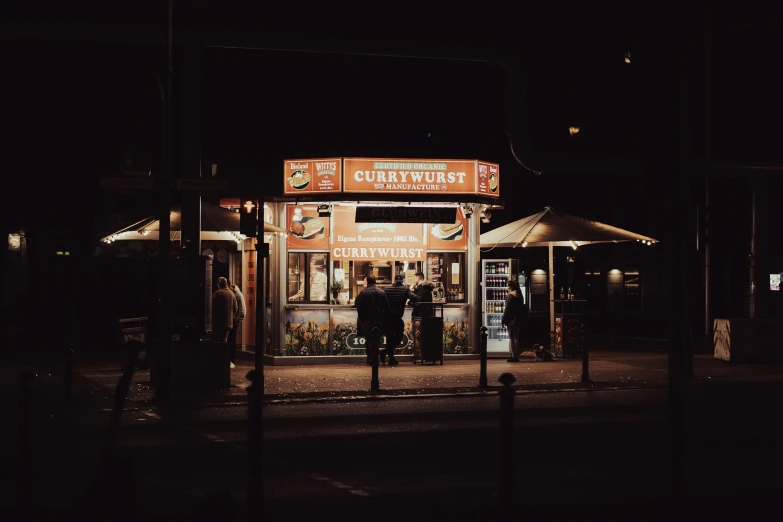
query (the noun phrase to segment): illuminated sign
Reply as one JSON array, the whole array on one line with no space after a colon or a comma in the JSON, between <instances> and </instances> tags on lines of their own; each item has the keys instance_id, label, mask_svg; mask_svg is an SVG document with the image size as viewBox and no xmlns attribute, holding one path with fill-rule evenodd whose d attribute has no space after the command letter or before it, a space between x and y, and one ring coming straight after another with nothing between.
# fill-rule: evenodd
<instances>
[{"instance_id":1,"label":"illuminated sign","mask_svg":"<svg viewBox=\"0 0 783 522\"><path fill-rule=\"evenodd\" d=\"M345 158L344 175L344 191L348 193L388 192L403 194L421 192L443 194L476 194L476 161L454 160L376 159Z\"/></svg>"},{"instance_id":2,"label":"illuminated sign","mask_svg":"<svg viewBox=\"0 0 783 522\"><path fill-rule=\"evenodd\" d=\"M426 256L426 249L423 238L423 225L412 223L393 223L389 222L377 223L365 222L357 223L356 208L348 207L336 207L333 214L334 224L333 240L330 248L333 259L386 260L424 260Z\"/></svg>"},{"instance_id":3,"label":"illuminated sign","mask_svg":"<svg viewBox=\"0 0 783 522\"><path fill-rule=\"evenodd\" d=\"M284 194L297 194L309 192L340 192L342 177L342 158L329 158L326 159L288 160L284 161L285 183Z\"/></svg>"},{"instance_id":4,"label":"illuminated sign","mask_svg":"<svg viewBox=\"0 0 783 522\"><path fill-rule=\"evenodd\" d=\"M341 192L352 193L430 194L453 195L463 194L499 198L500 192L499 164L473 160L351 158L333 158L327 159L285 160L285 195Z\"/></svg>"}]
</instances>

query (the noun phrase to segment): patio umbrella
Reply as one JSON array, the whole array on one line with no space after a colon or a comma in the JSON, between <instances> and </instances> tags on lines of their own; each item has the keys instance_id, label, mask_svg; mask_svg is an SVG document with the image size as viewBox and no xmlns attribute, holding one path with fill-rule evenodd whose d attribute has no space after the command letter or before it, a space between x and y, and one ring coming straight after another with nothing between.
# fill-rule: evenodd
<instances>
[{"instance_id":1,"label":"patio umbrella","mask_svg":"<svg viewBox=\"0 0 783 522\"><path fill-rule=\"evenodd\" d=\"M201 240L245 240L245 236L239 233L240 225L240 216L238 212L207 202L202 202L201 209ZM108 242L118 240L154 240L159 238L160 222L156 217L151 216L126 227L104 237L101 241ZM173 207L170 213L170 220L171 240L178 239L181 229L181 211L180 207ZM264 232L268 234L287 234L286 229L264 222Z\"/></svg>"},{"instance_id":2,"label":"patio umbrella","mask_svg":"<svg viewBox=\"0 0 783 522\"><path fill-rule=\"evenodd\" d=\"M657 243L655 239L613 226L564 213L556 211L550 207L546 207L543 211L502 226L480 235L480 247L508 247L549 246L549 258L550 336L554 331L554 292L553 269L553 247L558 246L566 246L575 249L581 246L596 243L613 243L629 241L639 241L647 245Z\"/></svg>"}]
</instances>

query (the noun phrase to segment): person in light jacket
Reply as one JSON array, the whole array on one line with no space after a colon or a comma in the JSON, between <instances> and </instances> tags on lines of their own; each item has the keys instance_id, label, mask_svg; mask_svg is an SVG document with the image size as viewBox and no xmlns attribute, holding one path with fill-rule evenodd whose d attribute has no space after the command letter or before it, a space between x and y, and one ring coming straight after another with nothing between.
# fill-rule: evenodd
<instances>
[{"instance_id":1,"label":"person in light jacket","mask_svg":"<svg viewBox=\"0 0 783 522\"><path fill-rule=\"evenodd\" d=\"M228 282L226 278L221 276L217 279L218 289L213 293L211 298L212 314L212 324L213 332L217 341L225 344L228 340L228 335L233 326L233 321L237 305L235 295L228 287Z\"/></svg>"},{"instance_id":2,"label":"person in light jacket","mask_svg":"<svg viewBox=\"0 0 783 522\"><path fill-rule=\"evenodd\" d=\"M230 353L230 367L235 369L235 360L237 331L245 315L246 311L244 296L237 285L232 284L229 279L228 286L234 294L237 306L234 315L232 328L229 334L228 340Z\"/></svg>"}]
</instances>

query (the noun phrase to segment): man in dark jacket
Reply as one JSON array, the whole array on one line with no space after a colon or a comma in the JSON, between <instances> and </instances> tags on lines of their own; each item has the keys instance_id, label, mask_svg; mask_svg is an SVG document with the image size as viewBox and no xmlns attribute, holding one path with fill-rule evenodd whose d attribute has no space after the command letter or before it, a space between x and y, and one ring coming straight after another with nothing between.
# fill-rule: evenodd
<instances>
[{"instance_id":1,"label":"man in dark jacket","mask_svg":"<svg viewBox=\"0 0 783 522\"><path fill-rule=\"evenodd\" d=\"M502 326L506 327L508 332L511 356L507 362L519 362L521 350L520 333L525 324L527 317L527 307L522 294L519 283L514 280L509 280L507 284L508 292L504 310L501 321Z\"/></svg>"},{"instance_id":2,"label":"man in dark jacket","mask_svg":"<svg viewBox=\"0 0 783 522\"><path fill-rule=\"evenodd\" d=\"M401 341L404 329L404 323L402 319L405 309L406 303L409 299L414 304L419 298L407 287L403 284L404 280L404 275L396 275L394 284L388 287L384 290L390 305L390 312L388 315L386 323L386 353L380 355L381 361L385 365L385 358L387 353L389 357L389 365L396 365L399 363L394 356L394 351Z\"/></svg>"},{"instance_id":3,"label":"man in dark jacket","mask_svg":"<svg viewBox=\"0 0 783 522\"><path fill-rule=\"evenodd\" d=\"M355 300L355 306L357 309L357 325L358 335L364 337L366 340L367 363L372 365L371 354L373 350L377 351L380 338L371 335L373 329L377 327L379 331L379 335L383 335L385 328L385 320L390 311L390 306L386 293L376 286L376 280L374 276L369 274L364 277L365 287L357 296Z\"/></svg>"},{"instance_id":4,"label":"man in dark jacket","mask_svg":"<svg viewBox=\"0 0 783 522\"><path fill-rule=\"evenodd\" d=\"M433 313L433 304L432 306L434 284L425 280L423 272L417 272L416 275L417 281L414 286L413 291L418 298L418 299L414 305L412 312L412 317L421 317L424 315L431 316Z\"/></svg>"}]
</instances>

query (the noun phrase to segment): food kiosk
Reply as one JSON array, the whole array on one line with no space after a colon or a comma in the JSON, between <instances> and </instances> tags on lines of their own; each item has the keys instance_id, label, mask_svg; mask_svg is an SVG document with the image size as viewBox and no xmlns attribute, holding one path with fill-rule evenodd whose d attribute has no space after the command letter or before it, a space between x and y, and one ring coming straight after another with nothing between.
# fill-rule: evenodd
<instances>
[{"instance_id":1,"label":"food kiosk","mask_svg":"<svg viewBox=\"0 0 783 522\"><path fill-rule=\"evenodd\" d=\"M270 339L266 351L271 364L303 364L347 361L346 357L365 355L363 339L357 336L355 298L364 289L363 276L373 273L380 288L393 284L396 275L403 275L406 286L413 287L420 271L434 287L434 301L444 303L442 349L448 358L478 353L477 327L481 320L479 282L476 268L480 259L478 242L481 211L501 207L498 164L473 160L359 158L326 158L284 161L285 190L282 196L265 197L265 218L289 232L271 257L267 318ZM404 313L405 335L394 351L404 360L413 353L410 306Z\"/></svg>"}]
</instances>

